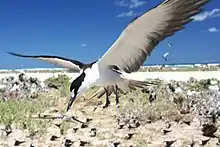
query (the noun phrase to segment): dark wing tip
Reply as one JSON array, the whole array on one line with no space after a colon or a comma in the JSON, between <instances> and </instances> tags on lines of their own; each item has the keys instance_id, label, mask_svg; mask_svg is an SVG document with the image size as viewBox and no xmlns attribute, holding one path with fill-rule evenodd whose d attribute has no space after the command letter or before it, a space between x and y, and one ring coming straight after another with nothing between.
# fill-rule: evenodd
<instances>
[{"instance_id":1,"label":"dark wing tip","mask_svg":"<svg viewBox=\"0 0 220 147\"><path fill-rule=\"evenodd\" d=\"M6 52L9 54L14 56L23 57L32 57L30 56L24 55L12 52Z\"/></svg>"},{"instance_id":2,"label":"dark wing tip","mask_svg":"<svg viewBox=\"0 0 220 147\"><path fill-rule=\"evenodd\" d=\"M18 54L11 52L6 52L8 54L17 56L16 55Z\"/></svg>"},{"instance_id":3,"label":"dark wing tip","mask_svg":"<svg viewBox=\"0 0 220 147\"><path fill-rule=\"evenodd\" d=\"M46 55L24 55L12 52L7 52L8 54L19 57L28 58L40 59L45 60L49 62L53 64L56 64L58 63L57 62L55 63L52 61L50 62L49 59L51 60L51 59L55 60L58 59L63 60L60 62L64 61L68 61L75 65L79 66L80 69L89 67L93 64L96 62L94 62L90 64L85 64L79 61L70 59L63 57L58 56ZM70 68L68 67L63 66L61 63L60 63L59 62L58 65L62 66L66 68Z\"/></svg>"}]
</instances>

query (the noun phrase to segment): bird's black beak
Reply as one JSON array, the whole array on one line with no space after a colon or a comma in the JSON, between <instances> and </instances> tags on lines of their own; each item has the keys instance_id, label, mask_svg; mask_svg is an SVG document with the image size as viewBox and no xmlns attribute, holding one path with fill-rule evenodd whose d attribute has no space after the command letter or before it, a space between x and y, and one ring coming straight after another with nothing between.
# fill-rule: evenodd
<instances>
[{"instance_id":1,"label":"bird's black beak","mask_svg":"<svg viewBox=\"0 0 220 147\"><path fill-rule=\"evenodd\" d=\"M75 94L73 98L71 95L67 108L67 112L69 110L73 103L76 98L77 95Z\"/></svg>"}]
</instances>

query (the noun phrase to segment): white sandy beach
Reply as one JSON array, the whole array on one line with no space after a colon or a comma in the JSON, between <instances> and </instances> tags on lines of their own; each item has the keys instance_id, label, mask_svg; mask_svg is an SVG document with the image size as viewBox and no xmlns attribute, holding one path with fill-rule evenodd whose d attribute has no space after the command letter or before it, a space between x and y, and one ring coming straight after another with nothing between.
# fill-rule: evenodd
<instances>
[{"instance_id":1,"label":"white sandy beach","mask_svg":"<svg viewBox=\"0 0 220 147\"><path fill-rule=\"evenodd\" d=\"M168 81L173 80L182 81L186 81L191 77L198 79L198 80L211 78L215 78L220 80L220 71L194 71L192 72L141 72L133 73L130 75L128 76L131 77L133 79L144 80L149 78L152 79L157 79L157 78ZM27 76L34 77L38 78L39 80L43 81L50 77L56 77L60 74L65 74L73 79L79 74L77 73L68 73L58 72L56 73L26 73ZM18 77L18 73L9 73L5 74L1 73L0 75L0 79L5 77L14 76Z\"/></svg>"}]
</instances>

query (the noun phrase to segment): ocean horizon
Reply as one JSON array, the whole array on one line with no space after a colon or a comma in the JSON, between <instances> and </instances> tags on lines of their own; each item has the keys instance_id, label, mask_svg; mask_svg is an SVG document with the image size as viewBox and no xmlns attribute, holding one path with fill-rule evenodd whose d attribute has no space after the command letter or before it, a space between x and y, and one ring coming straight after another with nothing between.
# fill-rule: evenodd
<instances>
[{"instance_id":1,"label":"ocean horizon","mask_svg":"<svg viewBox=\"0 0 220 147\"><path fill-rule=\"evenodd\" d=\"M189 63L191 62L187 63L187 62L185 63L175 63L159 64L149 64L145 63L142 67L155 66L160 66L164 65L162 66L179 67L192 67L194 64L194 66L199 65L204 65L209 64L220 65L220 62L197 62L191 63L193 62ZM66 68L52 67L42 67L30 68L26 68L20 67L22 68L7 68L9 69L4 68L0 69L0 71L16 70L67 70Z\"/></svg>"}]
</instances>

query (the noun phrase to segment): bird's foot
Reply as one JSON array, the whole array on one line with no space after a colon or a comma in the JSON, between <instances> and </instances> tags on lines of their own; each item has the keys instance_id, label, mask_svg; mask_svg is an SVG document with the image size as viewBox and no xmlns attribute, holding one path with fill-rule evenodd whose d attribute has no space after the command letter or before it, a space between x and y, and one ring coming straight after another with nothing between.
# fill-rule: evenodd
<instances>
[{"instance_id":1,"label":"bird's foot","mask_svg":"<svg viewBox=\"0 0 220 147\"><path fill-rule=\"evenodd\" d=\"M104 109L108 107L110 105L104 105L102 108Z\"/></svg>"},{"instance_id":2,"label":"bird's foot","mask_svg":"<svg viewBox=\"0 0 220 147\"><path fill-rule=\"evenodd\" d=\"M103 109L107 108L110 104L110 101L107 101L103 107Z\"/></svg>"}]
</instances>

